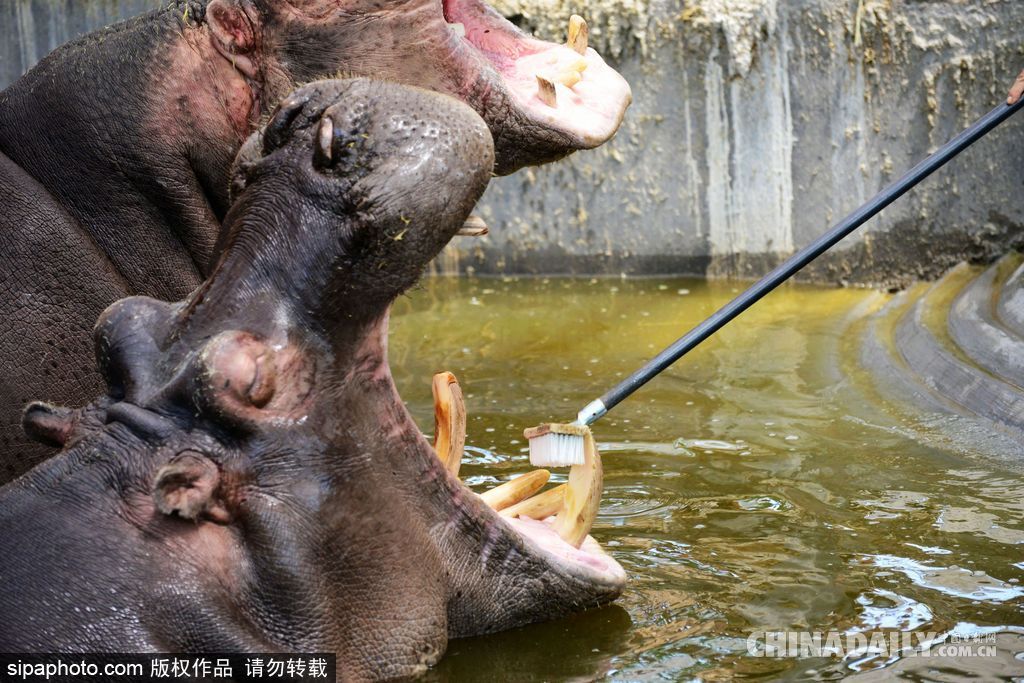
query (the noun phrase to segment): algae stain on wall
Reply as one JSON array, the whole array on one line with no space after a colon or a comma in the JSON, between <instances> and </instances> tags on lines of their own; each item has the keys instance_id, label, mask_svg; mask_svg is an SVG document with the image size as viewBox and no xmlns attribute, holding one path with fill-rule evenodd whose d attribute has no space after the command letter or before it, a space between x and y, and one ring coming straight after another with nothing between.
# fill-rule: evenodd
<instances>
[{"instance_id":1,"label":"algae stain on wall","mask_svg":"<svg viewBox=\"0 0 1024 683\"><path fill-rule=\"evenodd\" d=\"M719 60L720 50L716 44L706 64L705 77L708 183L709 246L712 257L742 253L787 253L793 249L792 220L793 203L792 166L793 125L790 107L788 61L785 33L775 33L773 20L767 27L767 40L762 42L756 63L742 50L738 61L729 64L729 71L742 73L729 79Z\"/></svg>"}]
</instances>

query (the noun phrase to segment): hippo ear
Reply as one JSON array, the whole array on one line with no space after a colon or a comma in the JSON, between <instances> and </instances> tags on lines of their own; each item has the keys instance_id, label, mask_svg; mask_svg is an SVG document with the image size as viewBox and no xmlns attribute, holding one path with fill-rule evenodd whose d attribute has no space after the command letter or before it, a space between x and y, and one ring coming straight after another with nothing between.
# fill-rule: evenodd
<instances>
[{"instance_id":1,"label":"hippo ear","mask_svg":"<svg viewBox=\"0 0 1024 683\"><path fill-rule=\"evenodd\" d=\"M216 48L240 71L249 78L257 78L257 69L252 56L255 52L257 28L253 18L249 16L237 0L212 0L207 7L206 17Z\"/></svg>"},{"instance_id":2,"label":"hippo ear","mask_svg":"<svg viewBox=\"0 0 1024 683\"><path fill-rule=\"evenodd\" d=\"M154 483L153 496L158 510L165 515L176 515L184 519L195 520L202 518L221 523L228 522L229 516L220 496L220 474L216 465L203 455L193 451L183 451L158 470Z\"/></svg>"},{"instance_id":3,"label":"hippo ear","mask_svg":"<svg viewBox=\"0 0 1024 683\"><path fill-rule=\"evenodd\" d=\"M77 411L37 401L29 404L23 412L22 425L27 436L34 441L47 445L59 448L64 446L71 438L78 420Z\"/></svg>"}]
</instances>

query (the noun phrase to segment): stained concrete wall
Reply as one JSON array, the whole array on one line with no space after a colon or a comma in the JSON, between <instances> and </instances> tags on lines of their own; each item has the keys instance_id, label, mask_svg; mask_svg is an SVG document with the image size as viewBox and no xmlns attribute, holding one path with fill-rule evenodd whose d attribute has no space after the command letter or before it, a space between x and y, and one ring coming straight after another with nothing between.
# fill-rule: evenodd
<instances>
[{"instance_id":1,"label":"stained concrete wall","mask_svg":"<svg viewBox=\"0 0 1024 683\"><path fill-rule=\"evenodd\" d=\"M559 39L571 10L590 17L592 42L631 81L635 102L618 137L604 148L492 183L482 213L492 226L492 236L448 255L447 266L480 271L565 271L619 273L679 272L756 275L820 233L1000 101L1024 62L1024 2L1013 0L613 0L585 3L572 0L502 0L502 9L543 38ZM817 265L811 274L821 280L901 283L912 277L936 276L962 257L989 259L1020 239L1024 222L1024 113L880 217L864 234L845 242L846 251Z\"/></svg>"},{"instance_id":2,"label":"stained concrete wall","mask_svg":"<svg viewBox=\"0 0 1024 683\"><path fill-rule=\"evenodd\" d=\"M510 0L494 0L500 11L542 38L561 40L569 13L582 13L591 24L591 42L632 84L635 100L622 130L610 144L547 167L525 171L493 182L479 210L493 229L486 238L463 238L439 260L439 269L493 273L516 272L757 274L811 239L1002 99L1011 80L1024 66L1024 2L1015 0ZM1024 212L1021 196L1024 155L1024 118L1022 114L886 213L809 274L818 279L860 282L896 282L937 274L962 257L989 259L1020 239ZM0 8L0 85L72 34L159 4L159 0L7 0Z\"/></svg>"},{"instance_id":3,"label":"stained concrete wall","mask_svg":"<svg viewBox=\"0 0 1024 683\"><path fill-rule=\"evenodd\" d=\"M56 47L75 37L119 20L167 4L161 0L0 0L0 88L5 87Z\"/></svg>"}]
</instances>

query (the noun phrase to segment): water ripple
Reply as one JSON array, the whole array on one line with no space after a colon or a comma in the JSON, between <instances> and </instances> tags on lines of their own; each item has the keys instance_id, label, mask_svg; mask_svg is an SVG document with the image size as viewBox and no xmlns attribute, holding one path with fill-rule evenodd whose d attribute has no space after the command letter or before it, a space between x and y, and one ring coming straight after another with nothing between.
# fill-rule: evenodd
<instances>
[{"instance_id":1,"label":"water ripple","mask_svg":"<svg viewBox=\"0 0 1024 683\"><path fill-rule=\"evenodd\" d=\"M637 486L620 485L605 487L598 518L614 524L622 524L625 519L649 516L666 516L670 515L675 506L672 502L677 496L649 485Z\"/></svg>"},{"instance_id":2,"label":"water ripple","mask_svg":"<svg viewBox=\"0 0 1024 683\"><path fill-rule=\"evenodd\" d=\"M954 565L947 567L929 565L906 558L890 555L866 555L865 560L880 569L892 570L903 574L916 585L959 598L995 603L1000 603L1024 596L1024 588L1009 584L990 576L983 571L974 571Z\"/></svg>"},{"instance_id":3,"label":"water ripple","mask_svg":"<svg viewBox=\"0 0 1024 683\"><path fill-rule=\"evenodd\" d=\"M933 611L926 605L891 591L880 589L873 589L857 597L856 602L861 608L859 631L886 630L912 631L933 621Z\"/></svg>"}]
</instances>

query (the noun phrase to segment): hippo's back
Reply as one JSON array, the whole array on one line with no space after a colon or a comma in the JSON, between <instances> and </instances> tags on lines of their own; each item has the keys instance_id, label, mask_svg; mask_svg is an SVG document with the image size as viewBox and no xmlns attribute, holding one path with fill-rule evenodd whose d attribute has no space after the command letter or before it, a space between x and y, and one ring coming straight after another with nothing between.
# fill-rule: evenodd
<instances>
[{"instance_id":1,"label":"hippo's back","mask_svg":"<svg viewBox=\"0 0 1024 683\"><path fill-rule=\"evenodd\" d=\"M111 303L128 293L123 281L97 247L41 185L0 152L0 321L0 445L0 483L11 480L50 455L53 450L27 441L21 427L21 410L29 400L42 400L75 406L94 398L103 389L95 370L91 330L99 314Z\"/></svg>"}]
</instances>

